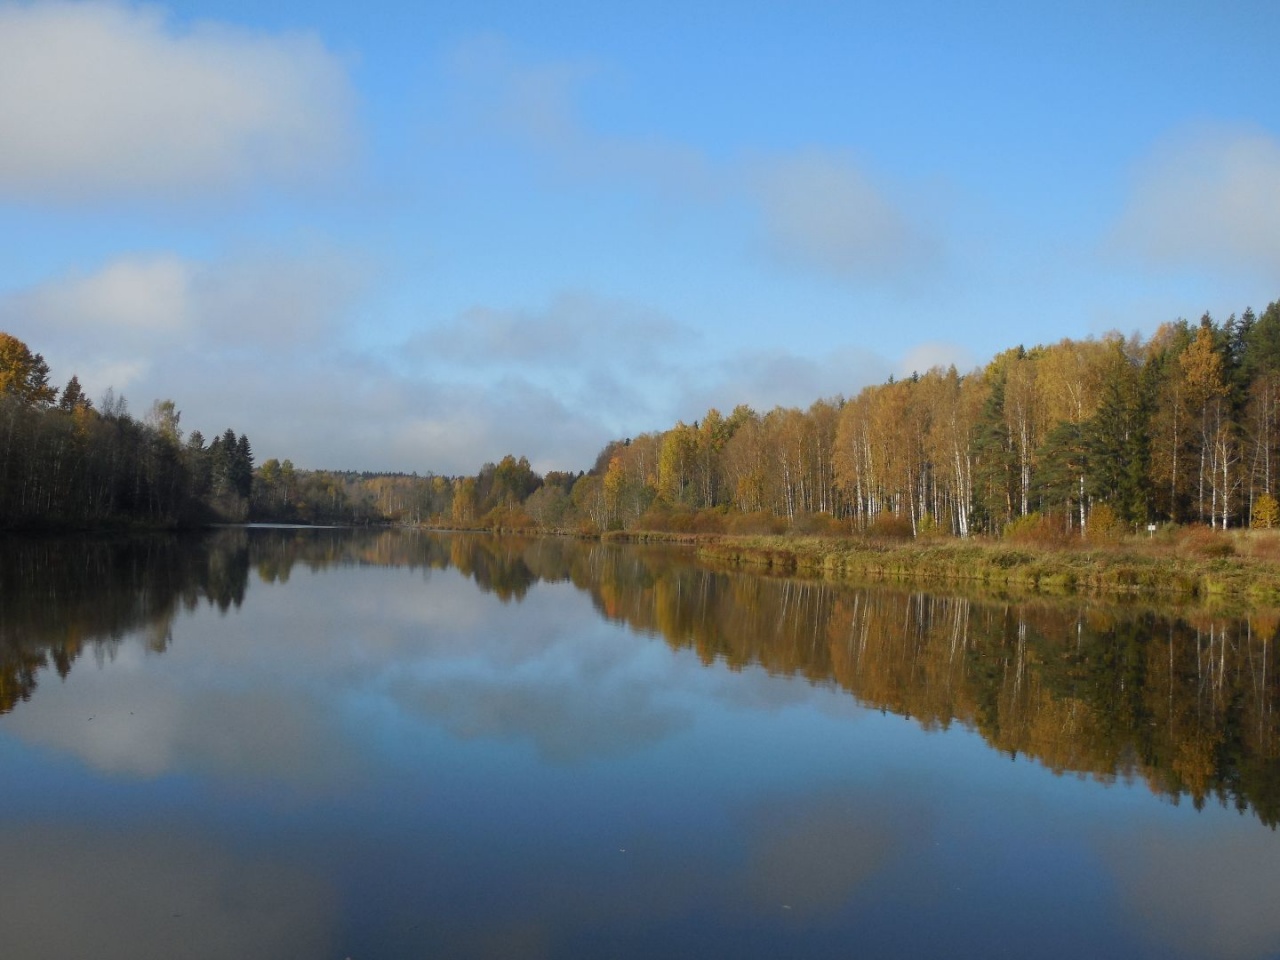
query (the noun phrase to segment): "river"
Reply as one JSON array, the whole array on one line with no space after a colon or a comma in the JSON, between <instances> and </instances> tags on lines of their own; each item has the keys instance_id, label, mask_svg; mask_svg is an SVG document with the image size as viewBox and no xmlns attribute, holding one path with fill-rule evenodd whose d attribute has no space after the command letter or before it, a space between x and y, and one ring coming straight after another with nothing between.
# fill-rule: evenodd
<instances>
[{"instance_id":1,"label":"river","mask_svg":"<svg viewBox=\"0 0 1280 960\"><path fill-rule=\"evenodd\" d=\"M1280 956L1280 731L1276 612L1173 610L1079 600L1025 602L776 577L699 566L683 549L409 532L244 528L187 536L4 539L0 544L0 938L5 957L335 957L1137 957L1259 958Z\"/></svg>"}]
</instances>

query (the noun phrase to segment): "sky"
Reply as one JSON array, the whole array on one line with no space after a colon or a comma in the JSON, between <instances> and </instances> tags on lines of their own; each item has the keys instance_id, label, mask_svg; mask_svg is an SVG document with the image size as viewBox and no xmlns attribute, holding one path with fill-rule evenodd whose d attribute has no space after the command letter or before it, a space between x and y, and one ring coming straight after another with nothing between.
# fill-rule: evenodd
<instances>
[{"instance_id":1,"label":"sky","mask_svg":"<svg viewBox=\"0 0 1280 960\"><path fill-rule=\"evenodd\" d=\"M942 364L969 372L1005 348L1120 332L1148 336L1163 322L1210 313L1218 320L1280 299L1280 105L1273 66L1280 12L1275 0L823 3L395 2L0 2L0 327L45 356L57 386L76 374L90 397L123 396L136 417L161 398L176 401L185 431L247 433L259 462L273 456L301 467L466 474L511 452L540 470L588 468L606 442L699 419L710 408L801 406Z\"/></svg>"}]
</instances>

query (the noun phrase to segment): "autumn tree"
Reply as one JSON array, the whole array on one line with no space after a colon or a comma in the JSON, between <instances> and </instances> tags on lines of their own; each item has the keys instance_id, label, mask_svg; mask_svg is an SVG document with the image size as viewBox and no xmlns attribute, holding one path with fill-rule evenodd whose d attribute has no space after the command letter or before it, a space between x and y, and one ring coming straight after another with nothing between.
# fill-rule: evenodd
<instances>
[{"instance_id":1,"label":"autumn tree","mask_svg":"<svg viewBox=\"0 0 1280 960\"><path fill-rule=\"evenodd\" d=\"M697 427L678 422L675 426L664 434L658 464L658 494L668 503L673 505L686 502L692 495L692 484L698 445Z\"/></svg>"},{"instance_id":2,"label":"autumn tree","mask_svg":"<svg viewBox=\"0 0 1280 960\"><path fill-rule=\"evenodd\" d=\"M1228 391L1224 376L1223 356L1219 351L1211 318L1206 314L1202 319L1194 339L1179 358L1187 393L1188 409L1193 412L1197 428L1194 442L1198 459L1197 505L1200 519L1217 526L1220 512L1222 525L1226 527L1229 517L1232 470L1238 458L1234 427L1228 415L1227 398Z\"/></svg>"},{"instance_id":3,"label":"autumn tree","mask_svg":"<svg viewBox=\"0 0 1280 960\"><path fill-rule=\"evenodd\" d=\"M43 409L53 404L57 397L57 389L48 385L49 367L40 353L32 353L27 344L10 334L0 332L0 394L8 395L24 405Z\"/></svg>"}]
</instances>

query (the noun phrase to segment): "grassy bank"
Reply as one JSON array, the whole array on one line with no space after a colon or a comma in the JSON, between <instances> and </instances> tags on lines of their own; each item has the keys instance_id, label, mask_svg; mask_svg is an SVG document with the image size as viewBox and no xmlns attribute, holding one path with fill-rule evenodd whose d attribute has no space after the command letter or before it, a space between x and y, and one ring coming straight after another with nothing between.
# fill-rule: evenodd
<instances>
[{"instance_id":1,"label":"grassy bank","mask_svg":"<svg viewBox=\"0 0 1280 960\"><path fill-rule=\"evenodd\" d=\"M1151 539L1132 538L1104 544L1051 544L972 539L962 541L947 539L899 541L844 537L699 535L632 532L608 535L611 539L692 543L702 559L781 572L930 584L973 584L985 587L1058 594L1134 595L1203 600L1221 597L1260 603L1280 603L1280 531L1223 532L1189 527L1182 531L1166 531Z\"/></svg>"}]
</instances>

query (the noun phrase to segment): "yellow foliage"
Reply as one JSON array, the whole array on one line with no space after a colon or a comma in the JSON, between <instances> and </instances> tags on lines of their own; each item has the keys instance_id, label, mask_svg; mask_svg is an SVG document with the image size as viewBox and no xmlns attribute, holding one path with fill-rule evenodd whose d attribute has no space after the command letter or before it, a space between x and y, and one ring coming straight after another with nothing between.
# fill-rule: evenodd
<instances>
[{"instance_id":1,"label":"yellow foliage","mask_svg":"<svg viewBox=\"0 0 1280 960\"><path fill-rule=\"evenodd\" d=\"M1270 529L1280 525L1280 502L1275 497L1268 493L1264 493L1254 501L1252 524L1254 528Z\"/></svg>"}]
</instances>

